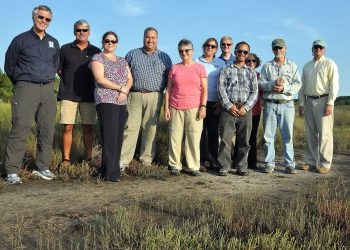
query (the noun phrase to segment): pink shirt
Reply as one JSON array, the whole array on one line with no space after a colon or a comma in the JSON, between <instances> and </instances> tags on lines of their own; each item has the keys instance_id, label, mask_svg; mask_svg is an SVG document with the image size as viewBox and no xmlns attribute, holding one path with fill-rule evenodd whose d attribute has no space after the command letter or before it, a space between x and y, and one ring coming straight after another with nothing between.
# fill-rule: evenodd
<instances>
[{"instance_id":1,"label":"pink shirt","mask_svg":"<svg viewBox=\"0 0 350 250\"><path fill-rule=\"evenodd\" d=\"M200 106L201 96L202 91L201 84L201 78L207 77L205 69L202 64L196 63L189 66L186 66L180 63L173 65L169 73L169 77L172 78L173 82L172 90L170 94L170 106L176 109L183 110L197 108Z\"/></svg>"}]
</instances>

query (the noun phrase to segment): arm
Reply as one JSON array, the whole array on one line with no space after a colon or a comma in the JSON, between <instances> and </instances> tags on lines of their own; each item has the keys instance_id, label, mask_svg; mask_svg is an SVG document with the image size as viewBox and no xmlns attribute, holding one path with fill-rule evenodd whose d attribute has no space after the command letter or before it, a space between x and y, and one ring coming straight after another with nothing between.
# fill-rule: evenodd
<instances>
[{"instance_id":1,"label":"arm","mask_svg":"<svg viewBox=\"0 0 350 250\"><path fill-rule=\"evenodd\" d=\"M198 110L197 116L197 120L198 120L202 119L206 117L206 107L208 92L208 80L206 77L202 77L201 80L201 97L200 106Z\"/></svg>"},{"instance_id":2,"label":"arm","mask_svg":"<svg viewBox=\"0 0 350 250\"><path fill-rule=\"evenodd\" d=\"M173 79L169 77L168 78L167 86L165 94L164 111L164 117L166 121L170 121L171 117L170 108L170 95L172 91L173 81Z\"/></svg>"},{"instance_id":3,"label":"arm","mask_svg":"<svg viewBox=\"0 0 350 250\"><path fill-rule=\"evenodd\" d=\"M15 40L13 40L9 46L6 52L5 58L5 62L4 69L7 75L13 84L14 82L15 84L13 77L14 72L17 64L20 52L20 47L17 41Z\"/></svg>"},{"instance_id":4,"label":"arm","mask_svg":"<svg viewBox=\"0 0 350 250\"><path fill-rule=\"evenodd\" d=\"M130 89L132 85L133 80L132 77L129 66L128 65L126 66L127 68L128 73L126 85L121 87L120 92L120 93L117 98L118 103L119 102L123 102L127 97L127 93L128 94Z\"/></svg>"},{"instance_id":5,"label":"arm","mask_svg":"<svg viewBox=\"0 0 350 250\"><path fill-rule=\"evenodd\" d=\"M298 94L299 102L299 116L304 116L305 112L304 114L304 105L306 96L305 95L305 85L306 81L305 76L305 67L304 65L302 79L302 84L300 90Z\"/></svg>"},{"instance_id":6,"label":"arm","mask_svg":"<svg viewBox=\"0 0 350 250\"><path fill-rule=\"evenodd\" d=\"M225 69L226 70L228 67L223 67L220 72L219 78L218 81L218 87L217 89L218 93L218 97L222 105L226 110L230 110L230 109L233 105L230 101L227 95L226 90L226 84L227 86L226 79L227 81Z\"/></svg>"},{"instance_id":7,"label":"arm","mask_svg":"<svg viewBox=\"0 0 350 250\"><path fill-rule=\"evenodd\" d=\"M259 88L263 90L265 92L272 92L276 82L275 80L271 80L269 76L270 75L269 73L268 66L269 65L265 64L262 69L261 72L260 76L261 78L259 81Z\"/></svg>"},{"instance_id":8,"label":"arm","mask_svg":"<svg viewBox=\"0 0 350 250\"><path fill-rule=\"evenodd\" d=\"M120 85L113 82L109 80L104 77L104 68L103 64L97 61L91 61L91 66L92 72L96 82L101 86L105 88L107 88L119 91L126 94L128 93L128 89L124 88Z\"/></svg>"},{"instance_id":9,"label":"arm","mask_svg":"<svg viewBox=\"0 0 350 250\"><path fill-rule=\"evenodd\" d=\"M243 116L247 110L248 112L253 107L257 100L258 96L258 87L257 76L255 72L253 70L250 75L249 81L250 91L249 95L245 104L240 108L245 110Z\"/></svg>"},{"instance_id":10,"label":"arm","mask_svg":"<svg viewBox=\"0 0 350 250\"><path fill-rule=\"evenodd\" d=\"M329 87L329 93L328 100L327 104L325 108L325 116L331 115L333 112L333 108L335 99L336 99L339 88L339 77L338 68L336 64L332 61L330 61L328 76L330 86Z\"/></svg>"},{"instance_id":11,"label":"arm","mask_svg":"<svg viewBox=\"0 0 350 250\"><path fill-rule=\"evenodd\" d=\"M284 84L284 88L282 92L283 94L290 95L295 95L300 89L302 85L301 79L296 65L294 63L292 66L291 64L292 72L293 76L291 78L289 84ZM287 81L286 79L285 81Z\"/></svg>"}]
</instances>

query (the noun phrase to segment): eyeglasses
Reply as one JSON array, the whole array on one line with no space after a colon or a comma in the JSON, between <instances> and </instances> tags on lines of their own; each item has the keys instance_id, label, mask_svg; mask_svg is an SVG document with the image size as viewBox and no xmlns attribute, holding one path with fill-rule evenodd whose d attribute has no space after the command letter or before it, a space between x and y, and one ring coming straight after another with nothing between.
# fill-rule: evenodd
<instances>
[{"instance_id":1,"label":"eyeglasses","mask_svg":"<svg viewBox=\"0 0 350 250\"><path fill-rule=\"evenodd\" d=\"M250 59L246 60L247 63L254 62L252 63L256 63L256 60L254 59Z\"/></svg>"},{"instance_id":2,"label":"eyeglasses","mask_svg":"<svg viewBox=\"0 0 350 250\"><path fill-rule=\"evenodd\" d=\"M314 48L312 49L316 49L314 50L319 49L321 50L325 48L320 45L316 45L312 47Z\"/></svg>"},{"instance_id":3,"label":"eyeglasses","mask_svg":"<svg viewBox=\"0 0 350 250\"><path fill-rule=\"evenodd\" d=\"M233 44L227 43L221 43L222 48L223 47L227 46L228 47L229 47Z\"/></svg>"},{"instance_id":4,"label":"eyeglasses","mask_svg":"<svg viewBox=\"0 0 350 250\"><path fill-rule=\"evenodd\" d=\"M116 44L117 42L118 41L114 40L105 39L103 42L107 44L112 43L112 44Z\"/></svg>"},{"instance_id":5,"label":"eyeglasses","mask_svg":"<svg viewBox=\"0 0 350 250\"><path fill-rule=\"evenodd\" d=\"M216 45L206 44L205 46L208 48L211 48L214 49L218 47Z\"/></svg>"},{"instance_id":6,"label":"eyeglasses","mask_svg":"<svg viewBox=\"0 0 350 250\"><path fill-rule=\"evenodd\" d=\"M87 32L90 30L88 29L75 29L76 32Z\"/></svg>"},{"instance_id":7,"label":"eyeglasses","mask_svg":"<svg viewBox=\"0 0 350 250\"><path fill-rule=\"evenodd\" d=\"M277 46L273 47L273 50L275 51L283 49L283 47L282 47Z\"/></svg>"},{"instance_id":8,"label":"eyeglasses","mask_svg":"<svg viewBox=\"0 0 350 250\"><path fill-rule=\"evenodd\" d=\"M185 52L187 54L193 49L182 49L184 50L179 50L180 55L181 54Z\"/></svg>"},{"instance_id":9,"label":"eyeglasses","mask_svg":"<svg viewBox=\"0 0 350 250\"><path fill-rule=\"evenodd\" d=\"M241 50L237 50L237 54L242 54L246 55L250 52L249 51Z\"/></svg>"},{"instance_id":10,"label":"eyeglasses","mask_svg":"<svg viewBox=\"0 0 350 250\"><path fill-rule=\"evenodd\" d=\"M51 18L47 18L43 16L39 15L36 17L41 20L45 20L47 22L51 22L52 19Z\"/></svg>"}]
</instances>

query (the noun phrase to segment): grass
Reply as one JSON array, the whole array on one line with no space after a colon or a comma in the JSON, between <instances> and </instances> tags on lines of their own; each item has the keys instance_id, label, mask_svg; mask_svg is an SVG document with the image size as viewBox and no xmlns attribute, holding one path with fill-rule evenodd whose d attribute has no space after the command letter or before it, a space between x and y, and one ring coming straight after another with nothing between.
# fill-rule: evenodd
<instances>
[{"instance_id":1,"label":"grass","mask_svg":"<svg viewBox=\"0 0 350 250\"><path fill-rule=\"evenodd\" d=\"M21 249L26 245L24 239L29 237L35 242L38 249L207 249L348 249L350 245L350 216L349 183L342 179L323 179L313 185L311 189L301 191L295 196L276 201L270 201L262 198L254 199L241 198L237 199L222 198L210 199L201 199L170 196L166 195L154 198L145 198L125 205L121 205L114 210L106 209L84 221L80 220L74 223L68 228L61 231L54 222L49 221L45 224L45 228L40 228L35 232L24 232L21 219L18 219L13 231L13 249Z\"/></svg>"}]
</instances>

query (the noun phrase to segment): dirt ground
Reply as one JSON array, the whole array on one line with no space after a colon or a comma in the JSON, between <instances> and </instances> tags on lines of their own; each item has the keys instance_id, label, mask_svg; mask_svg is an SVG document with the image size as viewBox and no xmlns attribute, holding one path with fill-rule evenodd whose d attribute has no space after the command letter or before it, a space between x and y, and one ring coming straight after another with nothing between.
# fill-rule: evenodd
<instances>
[{"instance_id":1,"label":"dirt ground","mask_svg":"<svg viewBox=\"0 0 350 250\"><path fill-rule=\"evenodd\" d=\"M300 171L295 175L287 175L280 166L273 174L265 174L257 170L252 171L248 177L242 177L232 174L225 177L221 177L209 171L198 177L182 174L178 177L171 176L163 180L159 180L128 176L123 178L121 182L115 183L109 183L99 182L86 184L54 181L35 180L19 185L3 187L0 191L0 249L6 249L11 248L12 236L17 224L23 224L24 236L37 229L49 220L55 221L56 226L63 228L72 225L76 219L90 218L106 208L113 209L121 205L130 203L145 198L149 198L169 194L174 196L193 197L207 199L212 197L251 198L259 197L276 200L293 195L299 190L308 186L315 181L339 176L343 176L346 181L350 184L350 155L335 155L332 170L329 174L322 175L314 172ZM296 152L295 158L298 167L303 163L301 152Z\"/></svg>"}]
</instances>

